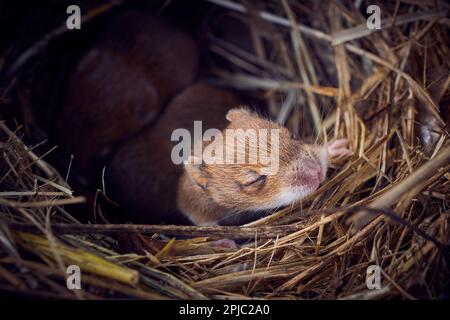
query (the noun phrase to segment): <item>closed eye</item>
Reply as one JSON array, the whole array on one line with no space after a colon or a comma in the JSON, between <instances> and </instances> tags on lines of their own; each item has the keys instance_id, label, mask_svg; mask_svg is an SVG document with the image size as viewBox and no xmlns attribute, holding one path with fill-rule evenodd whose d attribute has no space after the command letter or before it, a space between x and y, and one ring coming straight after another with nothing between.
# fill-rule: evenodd
<instances>
[{"instance_id":1,"label":"closed eye","mask_svg":"<svg viewBox=\"0 0 450 320\"><path fill-rule=\"evenodd\" d=\"M258 176L255 180L248 182L242 185L245 187L246 187L257 184L257 183L261 184L265 183L267 176L265 175L262 175Z\"/></svg>"}]
</instances>

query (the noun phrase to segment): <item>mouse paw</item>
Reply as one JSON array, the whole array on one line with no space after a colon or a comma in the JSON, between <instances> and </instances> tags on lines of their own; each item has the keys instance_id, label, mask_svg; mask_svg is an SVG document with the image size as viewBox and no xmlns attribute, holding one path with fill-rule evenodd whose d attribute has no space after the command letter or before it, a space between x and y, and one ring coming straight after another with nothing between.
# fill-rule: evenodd
<instances>
[{"instance_id":1,"label":"mouse paw","mask_svg":"<svg viewBox=\"0 0 450 320\"><path fill-rule=\"evenodd\" d=\"M349 156L350 155L354 153L349 149L348 148L348 139L338 139L329 144L327 150L331 158L336 158Z\"/></svg>"},{"instance_id":2,"label":"mouse paw","mask_svg":"<svg viewBox=\"0 0 450 320\"><path fill-rule=\"evenodd\" d=\"M215 247L225 248L232 249L237 249L238 247L234 240L226 239L220 239L222 240L218 240L210 242L210 246Z\"/></svg>"}]
</instances>

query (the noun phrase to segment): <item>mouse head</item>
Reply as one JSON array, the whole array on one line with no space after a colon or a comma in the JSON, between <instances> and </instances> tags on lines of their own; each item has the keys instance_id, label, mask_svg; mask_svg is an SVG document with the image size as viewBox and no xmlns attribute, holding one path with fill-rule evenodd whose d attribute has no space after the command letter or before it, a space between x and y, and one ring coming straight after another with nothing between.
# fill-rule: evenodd
<instances>
[{"instance_id":1,"label":"mouse head","mask_svg":"<svg viewBox=\"0 0 450 320\"><path fill-rule=\"evenodd\" d=\"M186 174L215 202L221 206L236 212L245 211L255 211L273 209L288 205L312 193L325 178L328 162L328 155L325 148L307 144L293 138L289 130L272 121L263 118L245 108L231 109L226 116L229 123L227 127L209 143L203 143L203 149L202 160L191 156L185 164Z\"/></svg>"}]
</instances>

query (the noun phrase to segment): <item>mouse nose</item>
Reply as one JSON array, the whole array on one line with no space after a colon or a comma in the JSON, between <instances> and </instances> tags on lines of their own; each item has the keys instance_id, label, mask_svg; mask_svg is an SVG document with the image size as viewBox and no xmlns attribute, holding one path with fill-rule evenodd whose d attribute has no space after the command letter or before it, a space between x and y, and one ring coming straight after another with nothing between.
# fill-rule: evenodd
<instances>
[{"instance_id":1,"label":"mouse nose","mask_svg":"<svg viewBox=\"0 0 450 320\"><path fill-rule=\"evenodd\" d=\"M306 186L316 188L324 179L324 173L319 163L313 159L309 158L303 158L296 162L293 167L288 178L292 186Z\"/></svg>"},{"instance_id":2,"label":"mouse nose","mask_svg":"<svg viewBox=\"0 0 450 320\"><path fill-rule=\"evenodd\" d=\"M313 180L316 179L320 181L322 181L324 178L324 174L321 167L318 163L318 162L311 159L305 159L304 161L304 165L305 171Z\"/></svg>"}]
</instances>

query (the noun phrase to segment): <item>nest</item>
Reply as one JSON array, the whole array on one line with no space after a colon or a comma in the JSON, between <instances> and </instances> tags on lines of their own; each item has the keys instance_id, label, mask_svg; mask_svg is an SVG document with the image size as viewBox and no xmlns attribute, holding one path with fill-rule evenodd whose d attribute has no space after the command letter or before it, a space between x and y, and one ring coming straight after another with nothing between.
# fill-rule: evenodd
<instances>
[{"instance_id":1,"label":"nest","mask_svg":"<svg viewBox=\"0 0 450 320\"><path fill-rule=\"evenodd\" d=\"M411 4L389 1L380 4L383 20L381 30L368 30L363 10L350 1L334 2L321 7L314 0L308 5L274 1L237 3L225 0L209 0L216 9L248 25L252 38L253 52L246 52L212 33L208 35L210 52L222 60L211 67L211 78L218 84L238 89L266 101L272 116L302 135L315 137L320 143L347 136L355 155L335 163L328 180L309 198L242 227L211 227L117 224L86 224L79 222L71 212L72 206L87 199L74 193L66 181L66 173L60 173L45 160L48 152L38 152L44 145L27 146L22 139L22 131L0 122L0 290L39 297L55 298L222 299L319 299L446 298L449 286L448 247L449 240L450 149L448 127L449 42L445 28L448 24L445 4L433 1ZM68 265L78 265L82 271L82 290L66 290ZM371 266L379 267L382 287L371 291L365 282ZM215 247L213 240L236 239L239 248ZM13 65L14 72L34 54L32 48ZM56 29L44 42L64 33ZM97 192L105 197L105 189ZM7 97L9 86L2 96Z\"/></svg>"}]
</instances>

